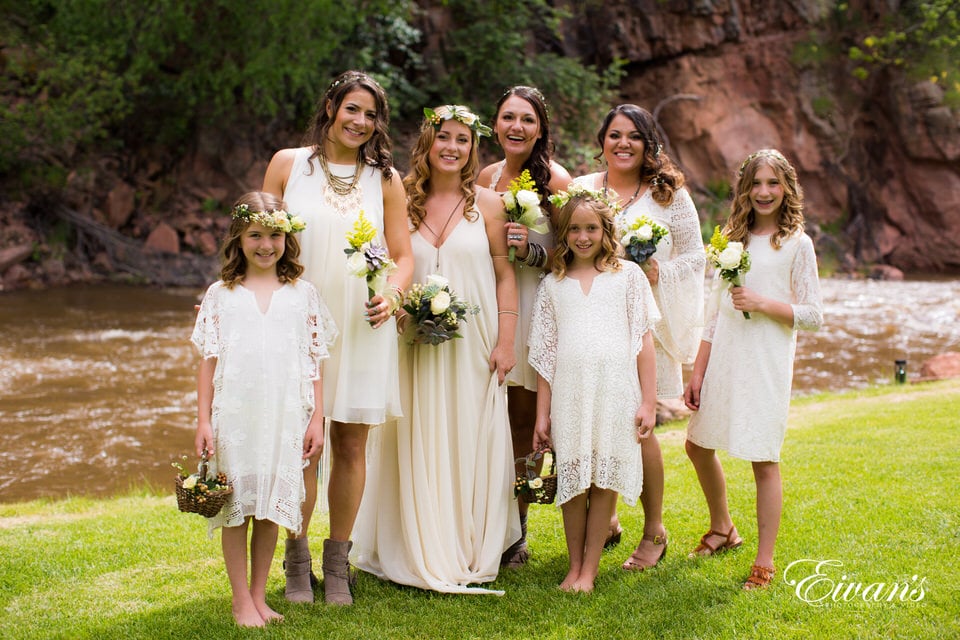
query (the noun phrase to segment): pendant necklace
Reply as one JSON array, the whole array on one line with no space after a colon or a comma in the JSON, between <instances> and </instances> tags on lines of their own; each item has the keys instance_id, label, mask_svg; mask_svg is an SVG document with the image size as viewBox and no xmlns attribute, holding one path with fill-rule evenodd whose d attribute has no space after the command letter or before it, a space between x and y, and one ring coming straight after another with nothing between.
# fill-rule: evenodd
<instances>
[{"instance_id":1,"label":"pendant necklace","mask_svg":"<svg viewBox=\"0 0 960 640\"><path fill-rule=\"evenodd\" d=\"M453 217L465 199L465 195L463 195L451 211L441 229L439 234L427 223L425 217L421 221L422 225L435 236L437 243L435 246L437 250L436 259L436 269L439 270L440 250L443 243L441 239Z\"/></svg>"},{"instance_id":2,"label":"pendant necklace","mask_svg":"<svg viewBox=\"0 0 960 640\"><path fill-rule=\"evenodd\" d=\"M621 211L625 211L629 206L631 206L638 196L640 190L642 186L642 180L638 180L638 184L636 189L632 197L625 203L621 207ZM603 190L605 197L608 193L608 172L604 172L603 183Z\"/></svg>"},{"instance_id":3,"label":"pendant necklace","mask_svg":"<svg viewBox=\"0 0 960 640\"><path fill-rule=\"evenodd\" d=\"M319 153L319 162L328 182L333 190L337 195L344 196L354 189L358 182L361 174L362 166L361 158L358 152L354 174L345 179L332 173L329 169L328 163L324 153Z\"/></svg>"}]
</instances>

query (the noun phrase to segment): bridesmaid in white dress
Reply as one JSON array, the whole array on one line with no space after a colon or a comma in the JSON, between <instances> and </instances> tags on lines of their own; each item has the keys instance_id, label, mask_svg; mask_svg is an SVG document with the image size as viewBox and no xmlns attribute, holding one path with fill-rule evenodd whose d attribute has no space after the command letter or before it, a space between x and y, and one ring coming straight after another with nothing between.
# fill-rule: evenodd
<instances>
[{"instance_id":1,"label":"bridesmaid in white dress","mask_svg":"<svg viewBox=\"0 0 960 640\"><path fill-rule=\"evenodd\" d=\"M703 320L703 287L705 258L698 214L691 198L684 186L685 177L663 148L662 137L652 115L640 106L622 103L608 112L597 135L607 170L576 178L576 182L591 188L617 192L622 210L621 217L628 220L644 215L670 232L660 241L654 254L641 265L649 281L661 315L653 330L657 370L657 398L663 400L678 400L683 393L682 364L692 364L699 344ZM624 569L641 571L656 565L667 552L667 533L662 521L664 486L663 460L656 434L643 441L644 484L641 499L644 515L644 533L634 552L622 565ZM611 522L607 547L619 541L622 531L616 513Z\"/></svg>"},{"instance_id":2,"label":"bridesmaid in white dress","mask_svg":"<svg viewBox=\"0 0 960 640\"><path fill-rule=\"evenodd\" d=\"M327 89L307 133L304 147L278 150L267 168L263 190L284 198L291 212L303 218L308 226L300 238L305 279L314 284L328 305L342 334L324 368L324 416L331 421L329 436L331 463L328 492L330 537L324 541L324 586L326 603L353 604L348 582L349 541L365 485L365 452L368 429L400 416L396 336L393 317L402 292L410 283L413 265L401 179L393 168L387 129L389 111L385 92L375 80L363 72L349 71L341 74ZM346 271L346 236L361 210L378 231L378 238L398 267L389 280L387 291L368 300L366 282ZM298 602L313 602L311 562L307 541L308 526L316 503L319 455L311 458L304 479L309 492L303 506L303 528L299 534L288 531L285 558L287 600Z\"/></svg>"},{"instance_id":3,"label":"bridesmaid in white dress","mask_svg":"<svg viewBox=\"0 0 960 640\"><path fill-rule=\"evenodd\" d=\"M743 242L750 254L752 268L745 274L743 286L733 287L716 277L714 283L720 302L709 307L704 335L685 394L686 405L696 412L689 420L686 451L694 466L709 507L710 528L691 555L709 556L743 544L729 514L723 470L715 449L726 449L731 456L751 461L757 487L758 551L750 575L742 587L748 590L769 585L774 575L773 553L782 511L782 489L779 462L788 417L797 329L816 330L822 325L822 304L813 242L803 231L803 196L795 171L780 152L768 148L750 155L741 165L730 217L724 230L730 240Z\"/></svg>"},{"instance_id":4,"label":"bridesmaid in white dress","mask_svg":"<svg viewBox=\"0 0 960 640\"><path fill-rule=\"evenodd\" d=\"M489 165L480 172L477 183L500 193L507 191L509 184L525 170L529 171L542 198L541 205L548 218L552 210L546 197L567 188L571 181L568 171L552 158L554 144L551 135L547 104L543 94L534 87L520 85L509 88L497 102L493 133L504 154L504 159ZM516 247L516 260L513 264L516 273L519 302L519 315L515 342L518 363L508 377L508 403L514 458L525 455L531 446L536 410L537 379L535 370L529 365L527 341L532 307L540 281L549 270L548 257L554 246L552 230L541 234L514 223L506 223L504 229L508 245ZM526 535L528 504L521 498L518 503L522 529L521 537L504 553L504 566L517 569L529 559Z\"/></svg>"},{"instance_id":5,"label":"bridesmaid in white dress","mask_svg":"<svg viewBox=\"0 0 960 640\"><path fill-rule=\"evenodd\" d=\"M443 275L459 298L480 307L479 315L468 315L458 331L462 336L437 345L410 343L410 330L400 337L401 389L404 413L395 430L382 430L371 438L370 478L355 532L354 561L359 568L396 583L447 593L498 593L475 586L496 579L502 552L519 535L519 520L511 501L514 478L504 382L515 363L516 284L502 228L505 213L496 193L475 187L478 133L486 130L472 112L456 104L436 108L437 118L425 120L411 156L411 172L406 178L413 249L416 260L415 281L422 282L431 274Z\"/></svg>"}]
</instances>

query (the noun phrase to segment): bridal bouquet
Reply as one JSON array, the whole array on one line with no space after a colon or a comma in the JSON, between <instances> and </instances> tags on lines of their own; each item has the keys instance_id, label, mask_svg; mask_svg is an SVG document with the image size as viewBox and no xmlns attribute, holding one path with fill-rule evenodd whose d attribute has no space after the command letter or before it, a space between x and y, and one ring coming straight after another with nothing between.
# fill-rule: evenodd
<instances>
[{"instance_id":1,"label":"bridal bouquet","mask_svg":"<svg viewBox=\"0 0 960 640\"><path fill-rule=\"evenodd\" d=\"M751 265L749 252L743 246L743 242L733 242L721 231L720 227L716 226L709 244L706 248L707 257L715 269L719 270L721 278L729 282L734 286L743 286L742 276L749 271ZM744 318L750 319L750 313L743 311Z\"/></svg>"},{"instance_id":2,"label":"bridal bouquet","mask_svg":"<svg viewBox=\"0 0 960 640\"><path fill-rule=\"evenodd\" d=\"M347 233L346 238L349 246L344 250L348 257L346 267L351 274L365 278L368 291L368 300L382 293L386 285L387 277L395 271L397 267L393 260L389 258L386 247L374 242L377 233L375 228L365 217L361 209L351 231Z\"/></svg>"},{"instance_id":3,"label":"bridal bouquet","mask_svg":"<svg viewBox=\"0 0 960 640\"><path fill-rule=\"evenodd\" d=\"M525 169L521 174L508 185L508 191L502 195L508 221L521 224L527 228L542 234L548 233L549 229L540 207L540 196L536 189L536 185L529 171ZM512 246L509 249L508 258L511 263L515 260L516 247Z\"/></svg>"},{"instance_id":4,"label":"bridal bouquet","mask_svg":"<svg viewBox=\"0 0 960 640\"><path fill-rule=\"evenodd\" d=\"M638 264L642 264L653 255L660 240L668 234L668 230L662 226L654 222L650 218L641 215L636 217L631 221L618 218L618 228L620 235L620 241L628 257Z\"/></svg>"},{"instance_id":5,"label":"bridal bouquet","mask_svg":"<svg viewBox=\"0 0 960 640\"><path fill-rule=\"evenodd\" d=\"M413 326L412 344L426 344L437 345L454 338L463 337L457 332L461 322L469 314L479 313L479 307L463 301L450 289L448 279L438 274L428 275L426 283L414 283L406 293L402 303L402 308L410 316Z\"/></svg>"}]
</instances>

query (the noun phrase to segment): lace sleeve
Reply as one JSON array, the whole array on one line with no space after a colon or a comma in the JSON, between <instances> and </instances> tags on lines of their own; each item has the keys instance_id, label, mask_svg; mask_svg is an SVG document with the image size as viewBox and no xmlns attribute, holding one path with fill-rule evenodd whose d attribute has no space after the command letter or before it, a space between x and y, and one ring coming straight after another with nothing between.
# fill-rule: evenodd
<instances>
[{"instance_id":1,"label":"lace sleeve","mask_svg":"<svg viewBox=\"0 0 960 640\"><path fill-rule=\"evenodd\" d=\"M538 287L532 313L528 343L528 362L548 383L552 384L556 365L558 341L557 321L553 303L552 289L555 281L552 275L547 275Z\"/></svg>"},{"instance_id":2,"label":"lace sleeve","mask_svg":"<svg viewBox=\"0 0 960 640\"><path fill-rule=\"evenodd\" d=\"M724 290L728 288L728 284L720 278L719 271L715 271L710 286L710 292L705 305L704 318L704 325L701 340L707 342L712 342L719 314L719 302Z\"/></svg>"},{"instance_id":3,"label":"lace sleeve","mask_svg":"<svg viewBox=\"0 0 960 640\"><path fill-rule=\"evenodd\" d=\"M222 282L219 281L209 286L204 295L197 316L191 340L203 359L218 358L220 354L220 293L223 289Z\"/></svg>"},{"instance_id":4,"label":"lace sleeve","mask_svg":"<svg viewBox=\"0 0 960 640\"><path fill-rule=\"evenodd\" d=\"M791 270L791 288L795 302L792 306L794 314L794 329L815 331L821 327L823 321L822 308L822 301L819 282L816 256L812 240L804 233L800 240L800 245L793 259Z\"/></svg>"},{"instance_id":5,"label":"lace sleeve","mask_svg":"<svg viewBox=\"0 0 960 640\"><path fill-rule=\"evenodd\" d=\"M308 346L304 354L306 358L304 370L308 372L309 380L317 380L321 374L321 361L330 357L329 348L337 338L338 332L331 314L315 288L311 283L304 281L299 281L300 285L304 287L307 299Z\"/></svg>"},{"instance_id":6,"label":"lace sleeve","mask_svg":"<svg viewBox=\"0 0 960 640\"><path fill-rule=\"evenodd\" d=\"M655 326L655 333L661 345L676 360L683 363L692 363L698 350L703 324L703 297L704 273L706 260L697 210L687 190L681 187L676 193L673 201L666 211L670 234L672 238L672 250L669 256L655 256L658 262L659 272L656 298L662 318Z\"/></svg>"},{"instance_id":7,"label":"lace sleeve","mask_svg":"<svg viewBox=\"0 0 960 640\"><path fill-rule=\"evenodd\" d=\"M649 283L639 267L634 262L622 261L623 266L627 280L627 311L632 351L632 355L637 356L642 349L643 336L661 319L660 314Z\"/></svg>"}]
</instances>

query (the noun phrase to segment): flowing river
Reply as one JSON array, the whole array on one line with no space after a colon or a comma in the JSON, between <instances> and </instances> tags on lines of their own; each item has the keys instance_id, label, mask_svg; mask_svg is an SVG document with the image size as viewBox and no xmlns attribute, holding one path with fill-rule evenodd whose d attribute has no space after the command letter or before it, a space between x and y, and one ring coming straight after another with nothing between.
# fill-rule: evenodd
<instances>
[{"instance_id":1,"label":"flowing river","mask_svg":"<svg viewBox=\"0 0 960 640\"><path fill-rule=\"evenodd\" d=\"M189 342L199 291L96 286L0 294L0 503L77 494L104 496L149 484L171 490L173 486L172 460L192 450L195 409L195 351ZM960 348L960 280L889 282L824 279L825 325L821 332L800 334L795 368L794 395L856 388L893 382L893 360L908 359L908 377L915 377L925 358Z\"/></svg>"}]
</instances>

